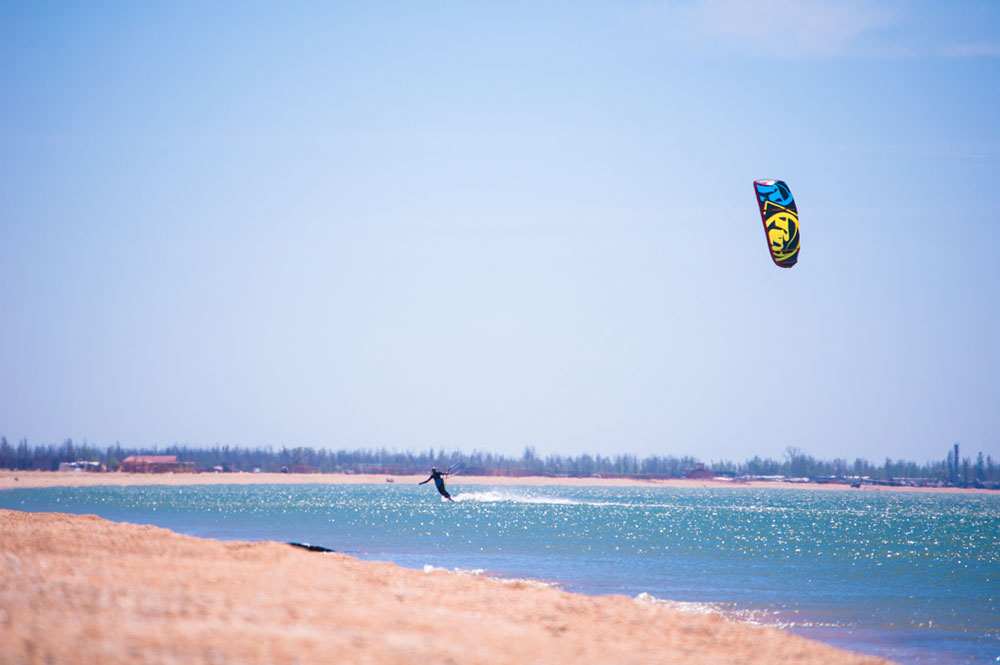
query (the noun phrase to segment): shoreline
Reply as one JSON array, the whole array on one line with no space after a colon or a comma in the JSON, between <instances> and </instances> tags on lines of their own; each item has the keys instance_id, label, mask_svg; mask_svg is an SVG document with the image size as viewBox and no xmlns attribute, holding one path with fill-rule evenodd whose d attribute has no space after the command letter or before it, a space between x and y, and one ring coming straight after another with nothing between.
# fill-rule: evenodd
<instances>
[{"instance_id":1,"label":"shoreline","mask_svg":"<svg viewBox=\"0 0 1000 665\"><path fill-rule=\"evenodd\" d=\"M853 653L773 628L740 623L716 614L695 613L623 596L586 596L518 581L456 574L436 569L424 572L336 553L318 554L275 542L225 542L186 536L158 527L112 522L96 516L0 510L0 561L0 662L129 663L133 662L356 663L379 665L435 662L498 665L544 662L553 665L671 663L698 665L706 663L872 665L889 663L881 658Z\"/></svg>"},{"instance_id":2,"label":"shoreline","mask_svg":"<svg viewBox=\"0 0 1000 665\"><path fill-rule=\"evenodd\" d=\"M171 486L200 485L286 484L316 484L349 485L363 484L396 485L415 484L426 479L427 475L250 473L173 473L151 474L112 472L98 473L0 469L0 489L62 487L161 485ZM654 487L700 489L721 489L726 488L812 491L885 492L916 492L942 494L1000 495L996 490L948 487L923 487L868 485L856 488L841 484L803 483L772 481L731 481L699 479L677 479L581 478L537 476L470 476L456 475L447 479L448 486L473 485L547 487L554 486L577 487Z\"/></svg>"}]
</instances>

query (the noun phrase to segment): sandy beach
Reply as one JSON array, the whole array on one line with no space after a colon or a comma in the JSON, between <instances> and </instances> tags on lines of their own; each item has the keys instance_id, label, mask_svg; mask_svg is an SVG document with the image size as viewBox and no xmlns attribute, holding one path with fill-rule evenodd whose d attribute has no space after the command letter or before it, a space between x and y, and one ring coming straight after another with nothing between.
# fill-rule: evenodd
<instances>
[{"instance_id":1,"label":"sandy beach","mask_svg":"<svg viewBox=\"0 0 1000 665\"><path fill-rule=\"evenodd\" d=\"M620 596L588 597L530 584L436 571L428 573L385 563L364 562L341 554L313 553L281 543L222 542L184 536L158 527L114 523L98 517L0 510L0 663L345 663L396 664L432 662L456 664L727 663L875 664L887 661L846 652L774 629L741 624L713 614L697 614Z\"/></svg>"},{"instance_id":2,"label":"sandy beach","mask_svg":"<svg viewBox=\"0 0 1000 665\"><path fill-rule=\"evenodd\" d=\"M148 474L115 472L103 473L0 470L0 489L72 486L117 486L166 485L170 486L224 484L358 484L417 483L426 479L427 475L317 474L247 473L180 473ZM447 478L448 486L476 485L495 486L548 486L718 488L775 489L794 491L858 491L842 484L796 483L768 481L739 482L723 480L683 479L649 480L624 478L582 478L527 476L522 477L457 475ZM886 492L917 492L959 494L997 494L997 491L971 488L882 486L865 484L862 490Z\"/></svg>"}]
</instances>

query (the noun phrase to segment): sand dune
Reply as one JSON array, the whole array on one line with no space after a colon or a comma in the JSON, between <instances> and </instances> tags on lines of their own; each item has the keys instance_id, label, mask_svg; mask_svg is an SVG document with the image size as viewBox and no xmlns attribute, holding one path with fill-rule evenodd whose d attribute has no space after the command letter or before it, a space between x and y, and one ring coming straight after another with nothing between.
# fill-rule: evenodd
<instances>
[{"instance_id":1,"label":"sand dune","mask_svg":"<svg viewBox=\"0 0 1000 665\"><path fill-rule=\"evenodd\" d=\"M0 663L227 663L476 664L491 665L544 663L558 665L657 663L702 664L732 663L873 664L886 661L847 652L773 629L740 624L716 615L695 614L619 596L589 597L531 585L436 571L427 574L386 563L363 562L342 554L317 554L279 543L222 542L189 537L156 527L114 523L97 517L0 511Z\"/></svg>"}]
</instances>

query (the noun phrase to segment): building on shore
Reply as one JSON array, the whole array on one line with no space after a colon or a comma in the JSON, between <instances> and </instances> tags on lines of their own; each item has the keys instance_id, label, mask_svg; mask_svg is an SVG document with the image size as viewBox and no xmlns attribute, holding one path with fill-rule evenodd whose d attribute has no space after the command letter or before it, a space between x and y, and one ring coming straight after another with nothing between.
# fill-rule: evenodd
<instances>
[{"instance_id":1,"label":"building on shore","mask_svg":"<svg viewBox=\"0 0 1000 665\"><path fill-rule=\"evenodd\" d=\"M704 463L696 463L693 469L689 469L684 472L685 477L691 479L712 479L715 477L715 473L710 469L706 469Z\"/></svg>"},{"instance_id":2,"label":"building on shore","mask_svg":"<svg viewBox=\"0 0 1000 665\"><path fill-rule=\"evenodd\" d=\"M104 464L98 461L84 461L80 460L75 462L60 462L58 470L61 472L103 472L107 470Z\"/></svg>"},{"instance_id":3,"label":"building on shore","mask_svg":"<svg viewBox=\"0 0 1000 665\"><path fill-rule=\"evenodd\" d=\"M120 471L132 473L195 473L195 463L178 461L176 455L133 455L122 460L119 466Z\"/></svg>"}]
</instances>

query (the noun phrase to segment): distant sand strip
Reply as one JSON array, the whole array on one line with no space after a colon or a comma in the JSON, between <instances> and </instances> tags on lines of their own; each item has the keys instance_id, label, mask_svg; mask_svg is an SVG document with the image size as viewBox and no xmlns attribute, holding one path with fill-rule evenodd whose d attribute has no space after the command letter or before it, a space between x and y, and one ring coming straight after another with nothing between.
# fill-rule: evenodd
<instances>
[{"instance_id":1,"label":"distant sand strip","mask_svg":"<svg viewBox=\"0 0 1000 665\"><path fill-rule=\"evenodd\" d=\"M144 474L115 472L105 473L0 470L0 490L21 487L171 485L288 484L388 484L388 479L394 484L416 483L426 479L428 475L400 476L377 474L309 474L248 473ZM767 481L740 482L719 480L685 479L650 480L619 478L580 478L529 476L523 477L458 475L447 478L447 485L522 486L630 487L715 488L776 489L785 490L915 492L960 494L983 494L1000 495L997 491L968 488L926 488L865 485L859 491L842 484L794 483Z\"/></svg>"},{"instance_id":2,"label":"distant sand strip","mask_svg":"<svg viewBox=\"0 0 1000 665\"><path fill-rule=\"evenodd\" d=\"M342 554L317 554L278 543L221 542L184 536L158 527L114 523L98 517L0 510L0 663L130 664L134 663L359 664L562 665L656 663L699 664L871 664L885 661L840 650L774 629L745 625L716 615L689 613L620 596L589 597L522 583L453 574L410 570L386 563L363 562Z\"/></svg>"}]
</instances>

